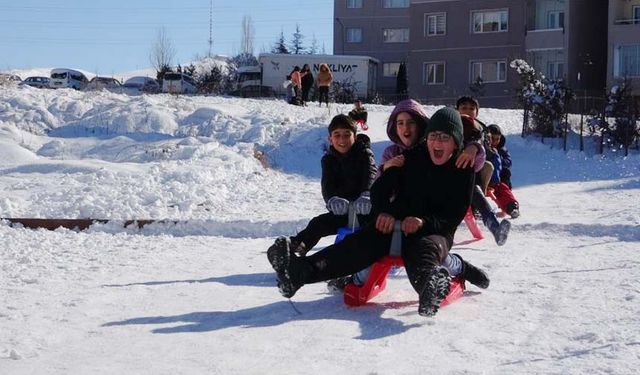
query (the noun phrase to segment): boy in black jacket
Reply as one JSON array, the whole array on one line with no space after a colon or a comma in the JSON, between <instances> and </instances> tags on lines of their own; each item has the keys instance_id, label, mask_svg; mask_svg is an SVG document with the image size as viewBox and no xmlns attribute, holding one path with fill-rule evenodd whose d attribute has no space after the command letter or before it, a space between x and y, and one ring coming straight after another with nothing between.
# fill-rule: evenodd
<instances>
[{"instance_id":1,"label":"boy in black jacket","mask_svg":"<svg viewBox=\"0 0 640 375\"><path fill-rule=\"evenodd\" d=\"M419 296L418 314L425 316L434 316L442 300L449 293L450 279L448 272L440 265L452 246L454 234L457 227L463 219L471 201L471 195L474 184L473 168L456 168L455 161L463 146L462 122L459 114L454 109L444 108L436 112L427 125L427 140L404 153L405 161L404 166L388 168L376 181L371 190L376 219L342 241L305 258L291 256L288 238L279 238L266 254L278 277L278 285L282 295L289 298L303 285L348 275L365 268L388 254L395 220L401 221L402 237L402 256L409 280Z\"/></svg>"},{"instance_id":2,"label":"boy in black jacket","mask_svg":"<svg viewBox=\"0 0 640 375\"><path fill-rule=\"evenodd\" d=\"M322 237L336 234L339 228L350 226L347 215L350 203L354 201L354 207L358 218L358 222L362 225L368 221L371 208L369 192L376 175L376 165L369 138L365 134L356 135L356 128L352 119L346 115L340 114L333 118L328 127L330 147L321 160L322 170L322 177L321 181L322 195L329 212L320 215L312 219L304 230L290 238L291 244L290 248L298 255L303 256L318 243Z\"/></svg>"}]
</instances>

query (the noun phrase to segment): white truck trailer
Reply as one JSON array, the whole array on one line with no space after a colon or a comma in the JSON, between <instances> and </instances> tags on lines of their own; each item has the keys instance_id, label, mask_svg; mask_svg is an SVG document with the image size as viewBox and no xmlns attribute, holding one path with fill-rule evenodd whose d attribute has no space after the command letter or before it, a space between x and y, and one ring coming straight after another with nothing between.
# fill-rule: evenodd
<instances>
[{"instance_id":1,"label":"white truck trailer","mask_svg":"<svg viewBox=\"0 0 640 375\"><path fill-rule=\"evenodd\" d=\"M319 72L319 68L322 63L326 63L333 75L334 83L347 83L352 85L357 96L364 99L373 95L376 91L377 74L379 61L368 56L333 55L277 54L263 53L258 56L259 65L255 67L245 67L238 70L238 80L239 88L254 86L269 86L277 95L284 95L287 89L282 85L295 66L302 68L305 64L309 65L315 80Z\"/></svg>"}]
</instances>

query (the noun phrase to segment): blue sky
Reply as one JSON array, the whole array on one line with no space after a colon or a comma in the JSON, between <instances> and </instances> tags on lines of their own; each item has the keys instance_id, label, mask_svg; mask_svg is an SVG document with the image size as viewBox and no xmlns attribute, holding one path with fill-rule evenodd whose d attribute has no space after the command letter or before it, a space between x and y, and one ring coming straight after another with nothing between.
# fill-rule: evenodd
<instances>
[{"instance_id":1,"label":"blue sky","mask_svg":"<svg viewBox=\"0 0 640 375\"><path fill-rule=\"evenodd\" d=\"M72 67L103 74L148 68L150 51L160 28L164 27L176 50L176 63L184 63L208 53L210 0L182 0L178 1L144 0L0 0L0 70L60 67ZM271 48L282 30L289 41L297 22L305 38L305 45L310 46L314 33L320 47L324 46L327 53L332 53L333 17L333 0L275 0L213 0L213 54L233 55L239 51L242 17L251 16L255 30L255 55Z\"/></svg>"}]
</instances>

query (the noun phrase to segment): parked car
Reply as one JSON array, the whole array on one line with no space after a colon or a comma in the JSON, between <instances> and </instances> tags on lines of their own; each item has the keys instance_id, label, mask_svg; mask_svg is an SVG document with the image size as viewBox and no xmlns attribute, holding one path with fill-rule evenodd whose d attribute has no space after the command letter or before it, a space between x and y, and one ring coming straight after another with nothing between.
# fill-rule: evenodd
<instances>
[{"instance_id":1,"label":"parked car","mask_svg":"<svg viewBox=\"0 0 640 375\"><path fill-rule=\"evenodd\" d=\"M97 76L92 78L89 82L85 88L85 90L89 91L98 90L102 90L117 91L121 88L122 84L117 79L110 77L103 77Z\"/></svg>"},{"instance_id":2,"label":"parked car","mask_svg":"<svg viewBox=\"0 0 640 375\"><path fill-rule=\"evenodd\" d=\"M77 90L83 89L87 84L88 80L84 74L76 70L62 68L51 69L49 86L52 88L73 88Z\"/></svg>"},{"instance_id":3,"label":"parked car","mask_svg":"<svg viewBox=\"0 0 640 375\"><path fill-rule=\"evenodd\" d=\"M169 93L180 94L178 93L187 94L195 94L197 90L196 84L192 77L186 74L182 73L177 73L171 72L165 74L163 78L162 92Z\"/></svg>"},{"instance_id":4,"label":"parked car","mask_svg":"<svg viewBox=\"0 0 640 375\"><path fill-rule=\"evenodd\" d=\"M4 73L0 73L0 85L14 83L19 83L23 80L20 77L14 74Z\"/></svg>"},{"instance_id":5,"label":"parked car","mask_svg":"<svg viewBox=\"0 0 640 375\"><path fill-rule=\"evenodd\" d=\"M231 92L230 95L237 96L245 98L260 97L275 97L276 94L272 87L268 86L252 85L254 86L245 86Z\"/></svg>"},{"instance_id":6,"label":"parked car","mask_svg":"<svg viewBox=\"0 0 640 375\"><path fill-rule=\"evenodd\" d=\"M38 76L33 76L27 78L19 84L22 85L26 85L37 88L49 88L50 79L48 77Z\"/></svg>"},{"instance_id":7,"label":"parked car","mask_svg":"<svg viewBox=\"0 0 640 375\"><path fill-rule=\"evenodd\" d=\"M157 80L150 77L142 76L136 76L128 79L124 82L123 87L126 89L133 90L141 92L154 93L160 92L160 88L159 84Z\"/></svg>"}]
</instances>

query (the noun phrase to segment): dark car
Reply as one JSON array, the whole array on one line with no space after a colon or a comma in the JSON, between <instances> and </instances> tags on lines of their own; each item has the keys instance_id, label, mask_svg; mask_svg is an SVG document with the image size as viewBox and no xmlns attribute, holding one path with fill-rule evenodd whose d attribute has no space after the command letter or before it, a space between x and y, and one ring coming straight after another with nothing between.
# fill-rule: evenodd
<instances>
[{"instance_id":1,"label":"dark car","mask_svg":"<svg viewBox=\"0 0 640 375\"><path fill-rule=\"evenodd\" d=\"M49 84L50 80L48 77L38 76L33 76L27 78L19 84L22 85L26 85L37 88L49 88Z\"/></svg>"},{"instance_id":2,"label":"dark car","mask_svg":"<svg viewBox=\"0 0 640 375\"><path fill-rule=\"evenodd\" d=\"M141 76L135 76L127 79L123 85L125 89L149 93L156 93L160 92L160 88L159 84L157 80L149 77Z\"/></svg>"},{"instance_id":3,"label":"dark car","mask_svg":"<svg viewBox=\"0 0 640 375\"><path fill-rule=\"evenodd\" d=\"M233 96L237 96L245 98L256 97L274 97L276 96L275 92L272 87L268 86L262 86L256 85L258 86L246 86L229 93Z\"/></svg>"}]
</instances>

